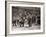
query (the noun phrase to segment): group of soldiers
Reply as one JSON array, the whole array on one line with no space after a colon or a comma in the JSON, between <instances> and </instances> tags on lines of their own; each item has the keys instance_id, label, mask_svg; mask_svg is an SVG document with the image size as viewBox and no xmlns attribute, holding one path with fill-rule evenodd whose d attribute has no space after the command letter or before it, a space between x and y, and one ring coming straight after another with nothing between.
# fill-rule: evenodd
<instances>
[{"instance_id":1,"label":"group of soldiers","mask_svg":"<svg viewBox=\"0 0 46 37\"><path fill-rule=\"evenodd\" d=\"M36 23L36 19L39 19L34 15L33 16L31 15L27 16L29 15L25 16L27 15L20 17L20 19L17 19L12 22L13 24L13 26L25 27L24 26L26 22L30 28L34 22L35 23ZM40 23L40 17L39 20L37 22L39 25ZM39 17L39 16L38 15L38 17Z\"/></svg>"},{"instance_id":2,"label":"group of soldiers","mask_svg":"<svg viewBox=\"0 0 46 37\"><path fill-rule=\"evenodd\" d=\"M22 9L19 9L18 13L19 12L18 17L17 14L15 18L16 18L13 22L12 20L12 25L18 27L16 26L23 27L26 25L28 25L28 27L31 27L33 23L35 24L36 22L39 26L40 24L40 16L38 15L36 16L35 14L31 13L32 12L28 9L24 11ZM34 11L34 13L35 13L35 12ZM13 15L13 17L14 17L14 16Z\"/></svg>"}]
</instances>

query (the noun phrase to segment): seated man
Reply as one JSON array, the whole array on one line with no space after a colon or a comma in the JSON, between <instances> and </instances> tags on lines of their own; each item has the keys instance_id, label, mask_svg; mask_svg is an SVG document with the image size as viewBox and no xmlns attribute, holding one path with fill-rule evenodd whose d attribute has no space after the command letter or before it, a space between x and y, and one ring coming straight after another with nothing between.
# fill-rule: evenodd
<instances>
[{"instance_id":1,"label":"seated man","mask_svg":"<svg viewBox=\"0 0 46 37\"><path fill-rule=\"evenodd\" d=\"M24 27L24 20L22 16L21 19L19 21L20 27Z\"/></svg>"}]
</instances>

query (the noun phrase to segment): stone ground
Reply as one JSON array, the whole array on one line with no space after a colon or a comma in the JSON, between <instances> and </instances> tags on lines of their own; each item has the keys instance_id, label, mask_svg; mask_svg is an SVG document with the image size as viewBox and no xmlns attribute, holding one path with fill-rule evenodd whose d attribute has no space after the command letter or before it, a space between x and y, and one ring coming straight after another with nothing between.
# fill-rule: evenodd
<instances>
[{"instance_id":1,"label":"stone ground","mask_svg":"<svg viewBox=\"0 0 46 37\"><path fill-rule=\"evenodd\" d=\"M36 30L40 29L40 26L39 25L35 25L33 23L31 27L26 26L24 27L15 27L15 25L12 29L12 30L16 30L14 31L19 30Z\"/></svg>"}]
</instances>

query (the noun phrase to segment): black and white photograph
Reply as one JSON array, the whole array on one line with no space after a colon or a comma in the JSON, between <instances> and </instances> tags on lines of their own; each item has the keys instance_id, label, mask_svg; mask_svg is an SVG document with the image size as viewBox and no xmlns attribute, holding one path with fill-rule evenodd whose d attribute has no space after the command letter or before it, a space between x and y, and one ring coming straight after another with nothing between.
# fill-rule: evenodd
<instances>
[{"instance_id":1,"label":"black and white photograph","mask_svg":"<svg viewBox=\"0 0 46 37\"><path fill-rule=\"evenodd\" d=\"M43 32L43 6L38 4L38 5L36 4L34 5L34 4L24 4L21 2L22 4L19 3L15 3L15 2L14 3L13 2L11 4L9 3L9 6L8 6L8 12L10 13L8 14L9 17L8 17L9 20L8 20L9 23L8 23L9 24L9 32L10 34L19 34L19 33L40 33L40 32ZM9 18L10 17L10 18Z\"/></svg>"},{"instance_id":2,"label":"black and white photograph","mask_svg":"<svg viewBox=\"0 0 46 37\"><path fill-rule=\"evenodd\" d=\"M33 30L37 29L35 30L40 29L40 24L41 26L40 21L40 8L38 7L18 7L12 6L12 28L16 30L18 29L19 30Z\"/></svg>"}]
</instances>

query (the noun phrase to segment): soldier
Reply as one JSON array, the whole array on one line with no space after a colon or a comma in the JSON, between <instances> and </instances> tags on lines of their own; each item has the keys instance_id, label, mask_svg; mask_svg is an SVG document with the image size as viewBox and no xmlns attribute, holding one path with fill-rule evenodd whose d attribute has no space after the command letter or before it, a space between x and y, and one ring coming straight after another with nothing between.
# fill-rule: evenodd
<instances>
[{"instance_id":1,"label":"soldier","mask_svg":"<svg viewBox=\"0 0 46 37\"><path fill-rule=\"evenodd\" d=\"M16 26L16 20L12 22L14 27L15 26Z\"/></svg>"},{"instance_id":2,"label":"soldier","mask_svg":"<svg viewBox=\"0 0 46 37\"><path fill-rule=\"evenodd\" d=\"M32 22L31 18L28 18L28 23L30 28L32 26Z\"/></svg>"},{"instance_id":3,"label":"soldier","mask_svg":"<svg viewBox=\"0 0 46 37\"><path fill-rule=\"evenodd\" d=\"M35 23L36 21L36 16L32 16L32 23Z\"/></svg>"}]
</instances>

